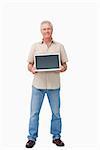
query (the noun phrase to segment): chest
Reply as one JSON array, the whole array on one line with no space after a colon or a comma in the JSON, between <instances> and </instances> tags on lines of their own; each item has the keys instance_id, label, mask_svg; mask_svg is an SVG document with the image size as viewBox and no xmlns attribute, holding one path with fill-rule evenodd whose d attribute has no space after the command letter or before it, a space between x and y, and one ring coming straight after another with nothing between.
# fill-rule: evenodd
<instances>
[{"instance_id":1,"label":"chest","mask_svg":"<svg viewBox=\"0 0 100 150\"><path fill-rule=\"evenodd\" d=\"M34 50L35 54L44 54L55 53L59 53L60 55L60 47L59 47L56 45L52 44L49 46L46 45L46 44L43 44L39 45L35 47L35 52Z\"/></svg>"}]
</instances>

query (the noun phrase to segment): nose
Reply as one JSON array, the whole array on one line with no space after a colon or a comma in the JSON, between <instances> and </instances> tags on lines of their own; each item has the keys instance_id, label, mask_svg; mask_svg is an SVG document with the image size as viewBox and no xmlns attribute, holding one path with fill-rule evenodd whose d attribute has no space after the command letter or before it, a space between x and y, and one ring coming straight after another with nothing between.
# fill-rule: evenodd
<instances>
[{"instance_id":1,"label":"nose","mask_svg":"<svg viewBox=\"0 0 100 150\"><path fill-rule=\"evenodd\" d=\"M47 32L50 30L46 29L46 33Z\"/></svg>"}]
</instances>

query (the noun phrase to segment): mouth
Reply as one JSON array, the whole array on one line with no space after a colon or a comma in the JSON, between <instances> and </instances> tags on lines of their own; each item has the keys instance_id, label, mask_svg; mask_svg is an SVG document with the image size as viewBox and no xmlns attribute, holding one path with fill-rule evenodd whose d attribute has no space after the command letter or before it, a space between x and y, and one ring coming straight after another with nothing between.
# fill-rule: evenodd
<instances>
[{"instance_id":1,"label":"mouth","mask_svg":"<svg viewBox=\"0 0 100 150\"><path fill-rule=\"evenodd\" d=\"M45 35L49 35L51 33L45 33Z\"/></svg>"},{"instance_id":2,"label":"mouth","mask_svg":"<svg viewBox=\"0 0 100 150\"><path fill-rule=\"evenodd\" d=\"M50 36L50 34L45 34L45 36Z\"/></svg>"}]
</instances>

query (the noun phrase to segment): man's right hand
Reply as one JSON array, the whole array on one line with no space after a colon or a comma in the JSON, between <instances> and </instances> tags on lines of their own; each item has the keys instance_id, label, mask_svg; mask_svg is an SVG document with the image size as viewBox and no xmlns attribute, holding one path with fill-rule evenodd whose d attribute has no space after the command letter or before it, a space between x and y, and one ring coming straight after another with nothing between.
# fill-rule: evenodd
<instances>
[{"instance_id":1,"label":"man's right hand","mask_svg":"<svg viewBox=\"0 0 100 150\"><path fill-rule=\"evenodd\" d=\"M38 73L34 70L37 69L33 66L31 70L31 71L33 74Z\"/></svg>"},{"instance_id":2,"label":"man's right hand","mask_svg":"<svg viewBox=\"0 0 100 150\"><path fill-rule=\"evenodd\" d=\"M28 70L34 74L38 72L35 71L36 67L35 69L34 64L29 63L28 66Z\"/></svg>"}]
</instances>

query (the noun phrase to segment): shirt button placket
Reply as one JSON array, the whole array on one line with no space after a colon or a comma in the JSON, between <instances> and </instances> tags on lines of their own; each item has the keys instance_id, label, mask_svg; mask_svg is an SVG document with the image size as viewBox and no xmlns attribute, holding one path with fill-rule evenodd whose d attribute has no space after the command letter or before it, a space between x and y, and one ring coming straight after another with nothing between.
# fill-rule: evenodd
<instances>
[{"instance_id":1,"label":"shirt button placket","mask_svg":"<svg viewBox=\"0 0 100 150\"><path fill-rule=\"evenodd\" d=\"M48 89L48 75L46 71L46 89ZM46 44L47 54L49 49L47 45Z\"/></svg>"}]
</instances>

